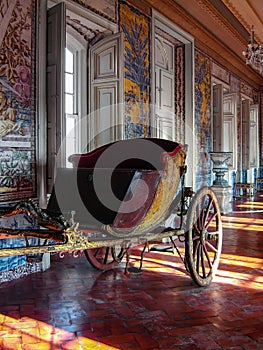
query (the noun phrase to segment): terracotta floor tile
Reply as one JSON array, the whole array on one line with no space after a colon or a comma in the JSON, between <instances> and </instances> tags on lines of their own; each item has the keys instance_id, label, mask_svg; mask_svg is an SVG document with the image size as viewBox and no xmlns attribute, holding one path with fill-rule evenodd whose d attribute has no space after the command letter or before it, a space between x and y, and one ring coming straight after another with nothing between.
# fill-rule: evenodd
<instances>
[{"instance_id":1,"label":"terracotta floor tile","mask_svg":"<svg viewBox=\"0 0 263 350\"><path fill-rule=\"evenodd\" d=\"M124 274L125 262L110 271L101 272L92 268L83 256L76 259L66 254L64 260L52 255L51 268L42 273L36 273L20 279L0 285L0 349L31 350L95 349L152 350L162 349L187 350L263 350L263 344L263 214L262 210L253 208L253 203L243 201L234 201L234 212L222 217L224 230L223 248L219 270L211 285L206 288L199 288L193 283L182 262L178 256L165 253L146 252L142 274L128 277ZM140 247L135 247L132 252L131 262L137 266L139 262ZM262 202L262 193L257 193L254 202Z\"/></svg>"}]
</instances>

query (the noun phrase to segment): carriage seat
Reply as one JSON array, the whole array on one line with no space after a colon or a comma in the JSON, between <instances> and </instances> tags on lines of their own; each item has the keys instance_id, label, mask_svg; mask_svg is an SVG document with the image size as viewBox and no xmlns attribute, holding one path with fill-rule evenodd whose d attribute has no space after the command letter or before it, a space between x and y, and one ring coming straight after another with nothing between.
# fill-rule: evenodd
<instances>
[{"instance_id":1,"label":"carriage seat","mask_svg":"<svg viewBox=\"0 0 263 350\"><path fill-rule=\"evenodd\" d=\"M139 138L135 139L131 139L118 141L104 145L90 152L82 154L74 154L69 156L69 160L73 165L74 168L92 168L96 167L103 168L149 170L163 170L165 162L164 159L166 155L174 156L182 146L178 143L168 140L153 138Z\"/></svg>"}]
</instances>

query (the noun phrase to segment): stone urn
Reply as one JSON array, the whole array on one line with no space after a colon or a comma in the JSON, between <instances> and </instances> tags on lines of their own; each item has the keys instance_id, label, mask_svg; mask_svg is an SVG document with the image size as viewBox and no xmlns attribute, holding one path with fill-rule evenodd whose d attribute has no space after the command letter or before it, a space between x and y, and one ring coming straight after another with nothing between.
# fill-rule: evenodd
<instances>
[{"instance_id":1,"label":"stone urn","mask_svg":"<svg viewBox=\"0 0 263 350\"><path fill-rule=\"evenodd\" d=\"M229 186L228 182L224 178L225 173L229 170L228 166L227 161L231 158L232 152L209 152L211 159L213 163L213 171L215 174L215 179L212 186L216 186L225 187Z\"/></svg>"}]
</instances>

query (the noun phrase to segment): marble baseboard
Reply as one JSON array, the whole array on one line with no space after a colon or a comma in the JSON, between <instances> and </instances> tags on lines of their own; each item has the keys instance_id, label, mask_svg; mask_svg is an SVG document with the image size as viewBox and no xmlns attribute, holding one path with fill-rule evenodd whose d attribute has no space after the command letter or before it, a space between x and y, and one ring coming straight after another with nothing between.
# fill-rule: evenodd
<instances>
[{"instance_id":1,"label":"marble baseboard","mask_svg":"<svg viewBox=\"0 0 263 350\"><path fill-rule=\"evenodd\" d=\"M0 283L7 282L26 276L30 274L42 271L42 262L29 262L31 263L26 263L20 266L4 271L0 272Z\"/></svg>"}]
</instances>

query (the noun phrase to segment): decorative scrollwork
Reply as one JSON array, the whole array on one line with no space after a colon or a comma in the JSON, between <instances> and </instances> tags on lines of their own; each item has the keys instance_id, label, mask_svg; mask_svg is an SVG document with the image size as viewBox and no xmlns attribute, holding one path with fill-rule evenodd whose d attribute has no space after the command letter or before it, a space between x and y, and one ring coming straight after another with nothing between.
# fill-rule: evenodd
<instances>
[{"instance_id":1,"label":"decorative scrollwork","mask_svg":"<svg viewBox=\"0 0 263 350\"><path fill-rule=\"evenodd\" d=\"M78 258L84 254L83 251L84 250L72 250L74 251L69 250L68 251L64 251L60 252L59 253L58 255L60 259L64 259L65 258L65 254L67 254L71 255L74 259Z\"/></svg>"}]
</instances>

